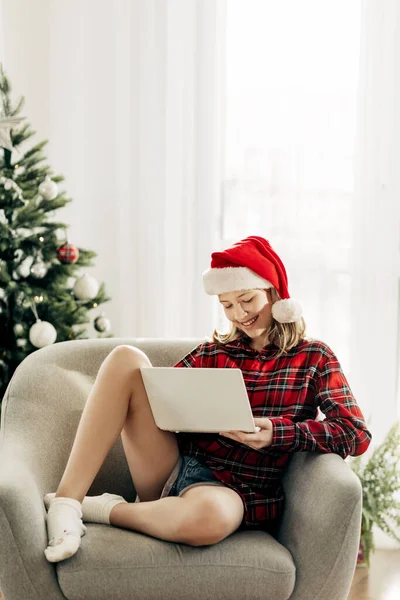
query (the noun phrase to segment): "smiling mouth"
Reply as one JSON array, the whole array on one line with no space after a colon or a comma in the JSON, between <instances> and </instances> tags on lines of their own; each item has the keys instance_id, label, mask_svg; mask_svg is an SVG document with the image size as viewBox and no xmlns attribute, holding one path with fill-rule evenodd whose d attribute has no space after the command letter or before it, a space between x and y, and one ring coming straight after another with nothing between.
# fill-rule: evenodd
<instances>
[{"instance_id":1,"label":"smiling mouth","mask_svg":"<svg viewBox=\"0 0 400 600\"><path fill-rule=\"evenodd\" d=\"M240 323L241 326L246 327L251 327L255 322L258 318L258 315L249 321Z\"/></svg>"}]
</instances>

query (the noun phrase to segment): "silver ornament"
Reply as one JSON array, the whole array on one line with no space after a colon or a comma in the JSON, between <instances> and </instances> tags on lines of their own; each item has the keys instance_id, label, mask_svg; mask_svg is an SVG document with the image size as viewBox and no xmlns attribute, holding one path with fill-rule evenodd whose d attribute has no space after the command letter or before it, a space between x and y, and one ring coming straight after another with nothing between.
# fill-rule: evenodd
<instances>
[{"instance_id":1,"label":"silver ornament","mask_svg":"<svg viewBox=\"0 0 400 600\"><path fill-rule=\"evenodd\" d=\"M50 176L46 176L45 180L41 183L38 189L41 196L46 200L52 200L56 198L58 194L58 187L55 182L51 180Z\"/></svg>"},{"instance_id":2,"label":"silver ornament","mask_svg":"<svg viewBox=\"0 0 400 600\"><path fill-rule=\"evenodd\" d=\"M44 262L43 261L39 261L32 265L32 266L30 270L30 273L35 277L39 279L43 278L47 273L48 269Z\"/></svg>"},{"instance_id":3,"label":"silver ornament","mask_svg":"<svg viewBox=\"0 0 400 600\"><path fill-rule=\"evenodd\" d=\"M111 325L110 320L105 317L105 316L102 315L97 317L94 321L94 326L97 331L102 332L109 332L111 328Z\"/></svg>"}]
</instances>

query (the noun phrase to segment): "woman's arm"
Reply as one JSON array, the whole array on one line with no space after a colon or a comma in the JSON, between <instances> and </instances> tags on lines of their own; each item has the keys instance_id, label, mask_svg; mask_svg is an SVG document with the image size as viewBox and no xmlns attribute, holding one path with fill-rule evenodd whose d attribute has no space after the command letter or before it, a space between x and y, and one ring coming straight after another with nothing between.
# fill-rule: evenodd
<instances>
[{"instance_id":1,"label":"woman's arm","mask_svg":"<svg viewBox=\"0 0 400 600\"><path fill-rule=\"evenodd\" d=\"M272 417L273 432L272 441L270 448L279 449L283 451L314 451L326 453L333 452L338 454L344 458L349 455L355 456L363 454L367 449L371 440L371 434L367 428L363 415L351 391L347 380L335 355L332 353L318 370L314 381L316 389L315 401L326 418L321 421L310 419L300 422L295 422L288 418L282 417Z\"/></svg>"}]
</instances>

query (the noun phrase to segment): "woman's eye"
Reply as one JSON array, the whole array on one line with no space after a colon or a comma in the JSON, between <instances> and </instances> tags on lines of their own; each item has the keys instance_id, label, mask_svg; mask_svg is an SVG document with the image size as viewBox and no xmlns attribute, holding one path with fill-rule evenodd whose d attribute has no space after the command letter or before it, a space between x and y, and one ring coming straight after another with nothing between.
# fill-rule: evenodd
<instances>
[{"instance_id":1,"label":"woman's eye","mask_svg":"<svg viewBox=\"0 0 400 600\"><path fill-rule=\"evenodd\" d=\"M247 304L248 303L252 302L253 298L249 299L251 300L243 300L242 302ZM226 310L227 309L229 309L233 306L231 305L225 305Z\"/></svg>"}]
</instances>

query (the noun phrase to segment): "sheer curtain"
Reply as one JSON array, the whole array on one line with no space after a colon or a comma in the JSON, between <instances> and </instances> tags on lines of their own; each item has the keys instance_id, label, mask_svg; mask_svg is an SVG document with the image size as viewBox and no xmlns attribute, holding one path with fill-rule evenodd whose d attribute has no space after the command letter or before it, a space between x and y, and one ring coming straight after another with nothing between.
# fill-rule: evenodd
<instances>
[{"instance_id":1,"label":"sheer curtain","mask_svg":"<svg viewBox=\"0 0 400 600\"><path fill-rule=\"evenodd\" d=\"M227 6L226 59L226 126L221 228L219 232L219 247L250 234L263 235L269 239L287 267L290 293L303 303L308 335L324 340L337 354L357 398L374 431L375 442L379 442L399 413L397 388L398 360L399 171L395 167L399 141L399 85L400 61L399 42L395 34L399 9L397 1L336 0L331 2L283 0L280 4L270 0L230 0ZM219 310L215 317L222 328L226 325Z\"/></svg>"},{"instance_id":2,"label":"sheer curtain","mask_svg":"<svg viewBox=\"0 0 400 600\"><path fill-rule=\"evenodd\" d=\"M351 348L353 384L365 404L374 424L375 442L379 441L400 413L398 378L399 374L399 321L400 195L400 173L397 160L400 155L400 6L397 0L365 0L363 4L360 83L356 164L356 182L353 206L352 235L352 261Z\"/></svg>"},{"instance_id":3,"label":"sheer curtain","mask_svg":"<svg viewBox=\"0 0 400 600\"><path fill-rule=\"evenodd\" d=\"M121 336L158 337L187 337L209 335L212 322L212 307L202 289L201 273L208 265L210 252L215 245L215 230L211 225L217 217L220 176L220 138L219 134L221 77L220 50L224 4L223 0L75 0L33 3L29 0L3 0L2 60L17 94L25 95L27 100L24 113L38 133L37 139L49 138L48 163L66 177L65 188L74 201L57 215L57 219L70 225L70 242L97 251L96 266L89 272L105 283L112 302L103 308L112 321L114 335Z\"/></svg>"}]
</instances>

